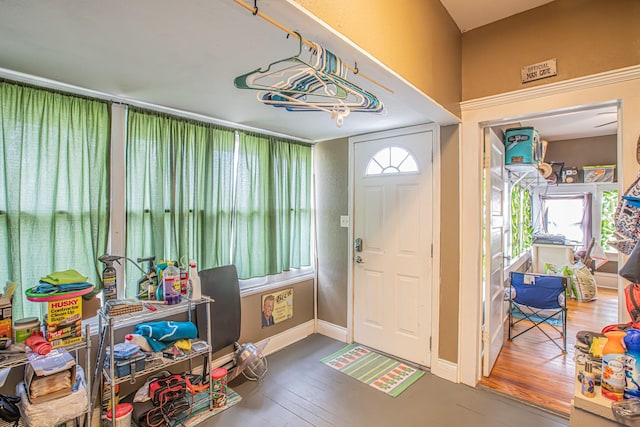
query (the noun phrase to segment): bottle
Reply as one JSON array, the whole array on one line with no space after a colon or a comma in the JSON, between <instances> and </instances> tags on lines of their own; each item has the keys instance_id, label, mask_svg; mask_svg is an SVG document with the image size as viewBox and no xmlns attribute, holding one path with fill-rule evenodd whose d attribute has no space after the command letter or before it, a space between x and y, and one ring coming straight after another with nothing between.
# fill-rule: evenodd
<instances>
[{"instance_id":1,"label":"bottle","mask_svg":"<svg viewBox=\"0 0 640 427\"><path fill-rule=\"evenodd\" d=\"M162 271L162 281L163 297L164 301L166 301L168 305L176 304L180 302L180 272L179 268L172 264L170 264Z\"/></svg>"},{"instance_id":2,"label":"bottle","mask_svg":"<svg viewBox=\"0 0 640 427\"><path fill-rule=\"evenodd\" d=\"M592 371L592 361L585 361L585 369L583 373L582 381L581 386L581 391L584 396L591 398L595 397L595 375Z\"/></svg>"},{"instance_id":3,"label":"bottle","mask_svg":"<svg viewBox=\"0 0 640 427\"><path fill-rule=\"evenodd\" d=\"M628 329L624 339L624 343L626 347L625 372L625 378L624 399L636 398L640 398L640 330L632 329Z\"/></svg>"},{"instance_id":4,"label":"bottle","mask_svg":"<svg viewBox=\"0 0 640 427\"><path fill-rule=\"evenodd\" d=\"M121 257L115 256L111 256L106 254L99 257L98 260L104 263L105 267L102 272L103 290L103 297L104 301L112 300L117 298L117 283L116 270L114 266L113 267L113 262L118 260Z\"/></svg>"},{"instance_id":5,"label":"bottle","mask_svg":"<svg viewBox=\"0 0 640 427\"><path fill-rule=\"evenodd\" d=\"M622 341L626 334L624 331L611 331L605 333L607 340L602 352L602 396L614 401L619 401L623 399L625 384L625 349Z\"/></svg>"},{"instance_id":6,"label":"bottle","mask_svg":"<svg viewBox=\"0 0 640 427\"><path fill-rule=\"evenodd\" d=\"M144 262L148 262L148 270L137 282L137 297L142 300L154 300L157 284L157 278L156 271L154 263L156 258L153 255L152 257L142 258L137 258L138 263Z\"/></svg>"},{"instance_id":7,"label":"bottle","mask_svg":"<svg viewBox=\"0 0 640 427\"><path fill-rule=\"evenodd\" d=\"M188 278L188 271L187 267L183 264L181 264L180 267L180 271L181 295L187 296L188 292L189 283Z\"/></svg>"},{"instance_id":8,"label":"bottle","mask_svg":"<svg viewBox=\"0 0 640 427\"><path fill-rule=\"evenodd\" d=\"M190 299L195 300L199 300L202 298L201 291L201 285L199 275L197 270L196 263L195 259L191 259L189 262L189 271L188 276L189 274L190 288Z\"/></svg>"},{"instance_id":9,"label":"bottle","mask_svg":"<svg viewBox=\"0 0 640 427\"><path fill-rule=\"evenodd\" d=\"M126 335L125 336L125 340L134 344L138 345L142 351L147 352L151 352L153 351L146 338L139 334L128 334Z\"/></svg>"}]
</instances>

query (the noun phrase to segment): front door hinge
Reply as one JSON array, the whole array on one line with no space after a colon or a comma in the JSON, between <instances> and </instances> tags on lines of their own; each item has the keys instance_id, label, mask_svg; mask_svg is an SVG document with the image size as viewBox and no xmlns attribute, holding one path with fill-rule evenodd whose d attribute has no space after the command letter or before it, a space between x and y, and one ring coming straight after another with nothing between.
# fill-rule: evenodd
<instances>
[{"instance_id":1,"label":"front door hinge","mask_svg":"<svg viewBox=\"0 0 640 427\"><path fill-rule=\"evenodd\" d=\"M429 351L432 351L432 338L430 335L429 342Z\"/></svg>"}]
</instances>

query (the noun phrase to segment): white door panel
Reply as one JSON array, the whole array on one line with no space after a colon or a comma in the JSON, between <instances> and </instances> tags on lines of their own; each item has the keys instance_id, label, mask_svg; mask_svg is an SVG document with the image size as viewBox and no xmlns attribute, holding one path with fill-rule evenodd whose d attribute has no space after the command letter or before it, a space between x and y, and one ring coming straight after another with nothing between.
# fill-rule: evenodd
<instances>
[{"instance_id":1,"label":"white door panel","mask_svg":"<svg viewBox=\"0 0 640 427\"><path fill-rule=\"evenodd\" d=\"M354 237L362 239L362 252L354 252L354 257L361 257L354 264L354 340L360 343L425 366L430 364L429 338L431 333L431 285L432 261L430 251L432 240L432 216L431 195L432 177L431 156L434 132L429 131L355 143L354 174ZM370 174L365 173L373 156L393 146L403 148L416 162L418 170L413 172ZM387 160L383 156L378 159L381 169L388 159L390 164L403 158L391 152Z\"/></svg>"},{"instance_id":2,"label":"white door panel","mask_svg":"<svg viewBox=\"0 0 640 427\"><path fill-rule=\"evenodd\" d=\"M502 348L504 337L504 313L503 290L504 283L503 260L503 244L505 223L504 206L504 145L494 132L487 129L485 133L485 142L486 152L489 157L485 186L486 213L485 256L484 321L485 319L483 338L483 375L488 377Z\"/></svg>"}]
</instances>

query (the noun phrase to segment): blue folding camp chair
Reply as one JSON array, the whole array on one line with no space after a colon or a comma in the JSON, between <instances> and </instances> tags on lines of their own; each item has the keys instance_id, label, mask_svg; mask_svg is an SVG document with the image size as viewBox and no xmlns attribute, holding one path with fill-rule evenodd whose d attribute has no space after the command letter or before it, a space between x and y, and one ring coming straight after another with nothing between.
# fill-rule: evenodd
<instances>
[{"instance_id":1,"label":"blue folding camp chair","mask_svg":"<svg viewBox=\"0 0 640 427\"><path fill-rule=\"evenodd\" d=\"M512 340L534 328L538 329L566 354L566 343L567 327L566 323L567 311L565 294L567 286L567 277L528 273L510 272L510 284L512 288L508 294L509 304L509 326L508 339ZM562 339L562 346L556 341L560 338L552 338L547 331L540 326L547 323L560 334ZM512 336L512 328L517 324L526 320L533 324L526 329ZM556 324L559 320L560 325Z\"/></svg>"}]
</instances>

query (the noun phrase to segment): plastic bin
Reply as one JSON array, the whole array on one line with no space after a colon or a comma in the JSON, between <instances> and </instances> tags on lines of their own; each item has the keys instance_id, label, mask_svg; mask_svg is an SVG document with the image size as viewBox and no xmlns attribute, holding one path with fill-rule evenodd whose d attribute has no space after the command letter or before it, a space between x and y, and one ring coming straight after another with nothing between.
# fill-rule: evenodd
<instances>
[{"instance_id":1,"label":"plastic bin","mask_svg":"<svg viewBox=\"0 0 640 427\"><path fill-rule=\"evenodd\" d=\"M505 131L504 143L505 147L505 164L531 164L537 167L541 161L542 155L542 145L541 145L538 132L532 127L522 127L518 128L510 128Z\"/></svg>"},{"instance_id":2,"label":"plastic bin","mask_svg":"<svg viewBox=\"0 0 640 427\"><path fill-rule=\"evenodd\" d=\"M614 182L615 170L615 165L599 165L595 166L583 166L583 175L585 183L604 182Z\"/></svg>"},{"instance_id":3,"label":"plastic bin","mask_svg":"<svg viewBox=\"0 0 640 427\"><path fill-rule=\"evenodd\" d=\"M116 377L121 377L129 375L133 372L140 372L145 369L146 361L146 353L139 352L128 359L115 359L115 369L114 369ZM109 359L107 359L105 363L106 367L109 368Z\"/></svg>"}]
</instances>

